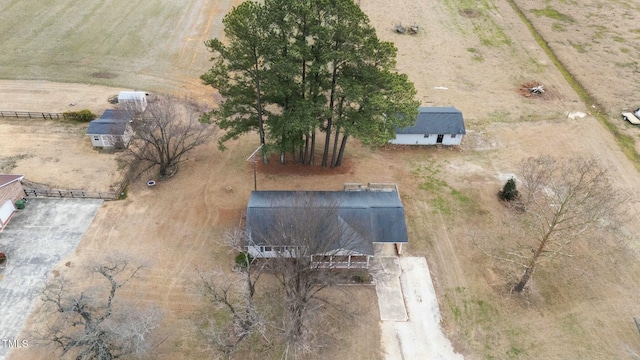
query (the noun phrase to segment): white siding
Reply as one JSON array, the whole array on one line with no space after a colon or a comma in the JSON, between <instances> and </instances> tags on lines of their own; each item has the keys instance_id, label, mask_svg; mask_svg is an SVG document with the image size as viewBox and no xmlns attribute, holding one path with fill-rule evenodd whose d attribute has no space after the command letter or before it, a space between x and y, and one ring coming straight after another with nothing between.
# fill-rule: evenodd
<instances>
[{"instance_id":1,"label":"white siding","mask_svg":"<svg viewBox=\"0 0 640 360\"><path fill-rule=\"evenodd\" d=\"M92 144L93 147L101 147L105 146L103 144L102 136L98 135L87 135L90 137Z\"/></svg>"},{"instance_id":2,"label":"white siding","mask_svg":"<svg viewBox=\"0 0 640 360\"><path fill-rule=\"evenodd\" d=\"M134 110L140 111L144 111L147 106L147 100L145 92L131 91L123 91L119 93L118 99L118 103L122 105L125 109L127 105L131 105Z\"/></svg>"},{"instance_id":3,"label":"white siding","mask_svg":"<svg viewBox=\"0 0 640 360\"><path fill-rule=\"evenodd\" d=\"M4 204L0 205L0 227L1 229L11 216L15 210L15 208L11 199L8 199Z\"/></svg>"},{"instance_id":4,"label":"white siding","mask_svg":"<svg viewBox=\"0 0 640 360\"><path fill-rule=\"evenodd\" d=\"M264 249L264 247L258 246L248 246L247 249L248 253L255 258L274 258L278 256L277 252L273 251L260 251Z\"/></svg>"},{"instance_id":5,"label":"white siding","mask_svg":"<svg viewBox=\"0 0 640 360\"><path fill-rule=\"evenodd\" d=\"M406 145L433 145L437 144L438 134L430 134L426 137L425 134L396 134L396 139L389 141L393 144ZM459 145L461 141L463 135L454 135L444 134L442 140L441 145Z\"/></svg>"},{"instance_id":6,"label":"white siding","mask_svg":"<svg viewBox=\"0 0 640 360\"><path fill-rule=\"evenodd\" d=\"M129 125L127 125L125 132L122 136L118 135L87 135L90 137L93 147L111 147L115 145L117 141L122 141L126 147L128 145L133 135L133 131Z\"/></svg>"},{"instance_id":7,"label":"white siding","mask_svg":"<svg viewBox=\"0 0 640 360\"><path fill-rule=\"evenodd\" d=\"M462 135L444 135L442 143L444 145L458 145L461 143Z\"/></svg>"}]
</instances>

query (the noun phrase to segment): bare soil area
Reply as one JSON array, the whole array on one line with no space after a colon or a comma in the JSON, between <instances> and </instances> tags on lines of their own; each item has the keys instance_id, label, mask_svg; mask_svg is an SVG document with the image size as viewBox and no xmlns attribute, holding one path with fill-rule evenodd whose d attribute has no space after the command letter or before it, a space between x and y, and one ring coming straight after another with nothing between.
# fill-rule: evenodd
<instances>
[{"instance_id":1,"label":"bare soil area","mask_svg":"<svg viewBox=\"0 0 640 360\"><path fill-rule=\"evenodd\" d=\"M540 47L512 7L506 1L403 1L359 0L360 6L370 17L382 39L393 41L399 49L397 69L408 74L416 85L420 101L426 106L454 106L463 111L468 134L459 148L391 147L369 150L352 141L347 148L345 169L324 174L277 163L258 167L257 189L338 190L346 182L397 182L406 211L410 240L406 253L427 258L442 313L444 329L458 352L469 358L578 358L582 359L633 358L640 354L637 330L632 320L636 313L640 273L637 237L640 225L632 222L615 237L573 247L573 256L539 269L524 296L517 296L507 291L521 270L487 257L477 246L491 250L507 248L513 235L504 231L505 208L497 202L496 193L521 160L531 155L594 156L610 167L618 187L632 192L640 186L640 176L617 146L613 137L590 113ZM189 289L198 268L230 267L231 258L215 241L226 228L236 224L254 186L252 165L244 160L257 147L258 136L245 136L233 142L221 154L212 143L195 151L174 178L150 188L144 185L148 178L131 185L128 199L104 204L74 255L65 260L77 265L110 249L119 249L149 260L152 265L122 294L143 303L157 304L167 310L157 358L186 359L202 357L199 346L189 329L188 318L200 306ZM628 107L638 89L632 79L638 31L632 20L640 4L636 1L554 2L542 12L539 2L516 1L531 18L547 41L585 87L610 109L613 122L618 108ZM323 351L323 358L362 359L381 358L376 297L372 288L353 288L353 304L364 314L360 321L344 321L339 346ZM542 83L550 95L543 97L523 97L519 91L523 83ZM30 348L13 351L9 358L48 358L48 352ZM397 34L393 28L398 23L419 25L417 35ZM26 175L41 165L17 162ZM558 13L572 16L574 22L555 19ZM569 112L587 113L584 118L568 117ZM50 167L50 176L59 176L55 167ZM76 271L61 265L59 271ZM628 127L630 135L640 129ZM0 140L3 149L8 137Z\"/></svg>"},{"instance_id":2,"label":"bare soil area","mask_svg":"<svg viewBox=\"0 0 640 360\"><path fill-rule=\"evenodd\" d=\"M85 135L88 124L82 124L66 121L7 117L0 120L0 173L24 174L27 180L56 189L73 189L93 191L110 191L122 178L116 162L116 155L93 150L90 139ZM99 116L105 109L113 107L106 99L124 89L92 85L56 83L44 81L30 81L0 80L0 110L58 113L88 109Z\"/></svg>"}]
</instances>

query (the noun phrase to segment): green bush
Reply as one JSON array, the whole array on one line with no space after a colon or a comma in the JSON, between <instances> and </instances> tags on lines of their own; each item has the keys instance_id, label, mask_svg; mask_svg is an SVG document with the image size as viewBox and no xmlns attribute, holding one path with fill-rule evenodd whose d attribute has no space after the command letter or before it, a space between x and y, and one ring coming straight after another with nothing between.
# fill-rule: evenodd
<instances>
[{"instance_id":1,"label":"green bush","mask_svg":"<svg viewBox=\"0 0 640 360\"><path fill-rule=\"evenodd\" d=\"M371 276L368 272L364 271L360 271L353 275L353 281L356 283L361 284L370 283L371 281Z\"/></svg>"},{"instance_id":2,"label":"green bush","mask_svg":"<svg viewBox=\"0 0 640 360\"><path fill-rule=\"evenodd\" d=\"M237 266L243 269L245 269L252 263L254 259L250 254L245 252L240 252L235 258L235 262Z\"/></svg>"},{"instance_id":3,"label":"green bush","mask_svg":"<svg viewBox=\"0 0 640 360\"><path fill-rule=\"evenodd\" d=\"M518 198L519 197L519 193L516 187L516 183L514 179L510 178L505 184L502 191L499 192L499 196L501 200L508 201L512 201Z\"/></svg>"},{"instance_id":4,"label":"green bush","mask_svg":"<svg viewBox=\"0 0 640 360\"><path fill-rule=\"evenodd\" d=\"M64 112L63 114L63 118L78 122L89 122L97 118L97 115L93 114L90 110L84 109L86 110Z\"/></svg>"}]
</instances>

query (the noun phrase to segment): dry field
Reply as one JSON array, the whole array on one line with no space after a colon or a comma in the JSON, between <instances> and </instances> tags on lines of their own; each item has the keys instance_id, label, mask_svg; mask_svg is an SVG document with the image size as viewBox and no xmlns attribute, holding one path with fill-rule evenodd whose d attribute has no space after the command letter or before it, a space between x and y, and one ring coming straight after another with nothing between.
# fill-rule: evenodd
<instances>
[{"instance_id":1,"label":"dry field","mask_svg":"<svg viewBox=\"0 0 640 360\"><path fill-rule=\"evenodd\" d=\"M315 171L305 176L298 167L271 165L258 171L258 189L336 190L345 182L397 182L405 205L410 235L409 254L427 257L444 319L443 326L457 350L470 359L570 359L637 358L640 353L640 339L632 317L640 315L636 305L640 286L638 223L631 223L616 237L574 247L573 257L539 269L524 296L510 295L507 284L517 277L520 271L489 258L474 245L493 250L509 246L510 235L503 232L505 209L496 201L496 192L524 157L537 154L594 156L609 166L618 186L631 192L640 186L640 174L620 150L613 136L595 119L534 38L507 1L468 0L409 1L358 0L359 5L369 15L381 38L395 42L399 50L397 70L407 73L417 86L420 101L427 106L456 106L464 112L468 132L461 148L396 148L368 149L351 142L343 169L322 175ZM253 187L252 169L244 160L258 144L256 136L246 136L229 144L229 149L221 154L212 143L195 151L173 179L151 188L144 186L145 178L130 186L128 199L104 204L71 260L72 267L60 266L59 271L74 274L81 263L110 249L118 249L149 260L152 265L122 294L143 304L158 304L167 311L157 358L176 359L201 358L200 345L188 330L189 315L201 308L189 288L197 269L230 267L229 255L214 242L226 228L235 225ZM609 111L609 118L637 140L639 131L622 122L616 114L621 108L639 106L633 99L638 86L631 80L637 68L634 56L638 46L638 29L631 18L639 9L640 1L537 2L515 1L582 85ZM352 305L362 314L356 321L344 322L333 335L339 344L323 352L323 358L366 359L380 357L375 292L370 288L354 288ZM169 57L155 59L160 65L146 67L146 74L158 88L175 88L176 77L162 81ZM541 97L522 97L518 88L529 81L542 83L548 91ZM57 79L38 73L28 77L0 73L4 77L93 82L78 78L67 68ZM10 359L47 358L49 353L31 348L10 353ZM415 36L395 34L394 24L419 24L420 32ZM196 76L206 69L206 60L182 75L187 83L197 84ZM18 160L16 168L30 177L30 165ZM184 34L171 34L167 43L185 41ZM206 32L193 31L205 39L218 24L213 22ZM0 121L0 133L17 125ZM585 117L568 117L570 112L585 112ZM1 55L18 63L22 58ZM136 87L130 83L113 83L119 86ZM0 158L6 145L1 139Z\"/></svg>"},{"instance_id":2,"label":"dry field","mask_svg":"<svg viewBox=\"0 0 640 360\"><path fill-rule=\"evenodd\" d=\"M6 0L0 4L0 78L85 83L140 89L151 91L178 92L190 91L199 84L198 77L207 66L209 55L202 42L220 32L223 17L239 0L200 0L166 1L158 0L139 2L120 0L106 2L62 0L43 6L40 0Z\"/></svg>"}]
</instances>

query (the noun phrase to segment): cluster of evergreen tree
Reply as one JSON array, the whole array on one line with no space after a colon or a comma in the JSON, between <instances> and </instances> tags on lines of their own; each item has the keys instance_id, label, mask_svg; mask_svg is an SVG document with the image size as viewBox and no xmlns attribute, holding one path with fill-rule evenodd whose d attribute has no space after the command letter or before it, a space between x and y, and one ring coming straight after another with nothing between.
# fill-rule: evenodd
<instances>
[{"instance_id":1,"label":"cluster of evergreen tree","mask_svg":"<svg viewBox=\"0 0 640 360\"><path fill-rule=\"evenodd\" d=\"M212 54L212 67L200 79L217 90L224 100L217 109L205 115L226 132L219 141L219 146L224 150L224 142L251 131L258 131L264 150L279 152L281 164L285 162L285 153L301 163L316 164L316 147L320 142L317 136L325 136L321 162L322 166L339 166L342 162L347 140L353 136L365 144L383 144L395 137L395 128L413 125L419 103L415 99L415 88L405 75L394 71L397 50L392 43L379 40L367 17L352 0L266 0L261 3L247 1L232 10L223 20L225 40L213 39L205 42ZM266 162L266 151L262 153Z\"/></svg>"}]
</instances>

